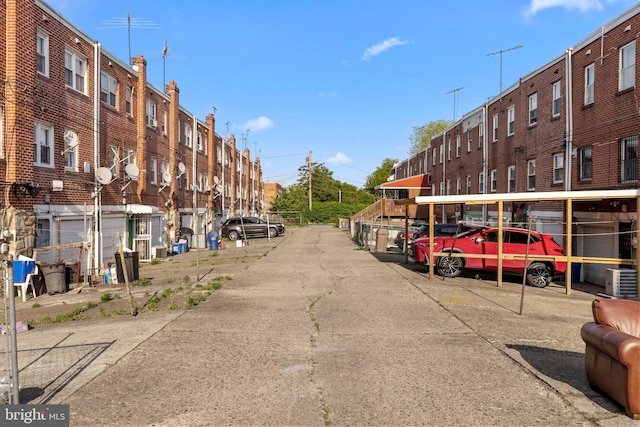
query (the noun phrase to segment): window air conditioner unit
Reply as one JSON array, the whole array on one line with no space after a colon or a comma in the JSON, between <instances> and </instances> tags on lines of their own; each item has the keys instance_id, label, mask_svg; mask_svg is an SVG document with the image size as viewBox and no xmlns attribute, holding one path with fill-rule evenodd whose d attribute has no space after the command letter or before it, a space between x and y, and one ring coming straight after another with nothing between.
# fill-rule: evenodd
<instances>
[{"instance_id":1,"label":"window air conditioner unit","mask_svg":"<svg viewBox=\"0 0 640 427\"><path fill-rule=\"evenodd\" d=\"M167 254L167 248L163 246L153 246L151 249L151 258L153 259L160 258L158 259L166 258Z\"/></svg>"},{"instance_id":2,"label":"window air conditioner unit","mask_svg":"<svg viewBox=\"0 0 640 427\"><path fill-rule=\"evenodd\" d=\"M625 298L623 297L636 298L637 296L637 272L633 269L612 269L610 268L606 270L605 290L606 294L614 297Z\"/></svg>"}]
</instances>

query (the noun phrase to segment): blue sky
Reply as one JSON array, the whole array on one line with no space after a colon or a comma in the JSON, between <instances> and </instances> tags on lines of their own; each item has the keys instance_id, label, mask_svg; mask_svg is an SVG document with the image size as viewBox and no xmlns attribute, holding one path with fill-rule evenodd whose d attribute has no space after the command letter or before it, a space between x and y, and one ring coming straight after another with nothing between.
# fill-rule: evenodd
<instances>
[{"instance_id":1,"label":"blue sky","mask_svg":"<svg viewBox=\"0 0 640 427\"><path fill-rule=\"evenodd\" d=\"M258 150L265 181L293 185L310 150L314 162L324 163L333 173L334 178L360 187L385 158L406 159L413 127L437 120L458 118L500 92L500 55L489 54L517 46L523 46L503 53L502 80L505 89L522 77L550 61L637 3L630 0L463 0L444 1L420 0L181 0L47 0L50 6L125 62L128 55L126 15L132 16L131 54L147 57L149 82L158 88L163 88L163 47L168 46L164 67L164 81L177 81L183 106L202 120L215 110L217 134L234 133L241 147L243 134L250 130L246 139L253 160ZM114 18L124 24L111 29Z\"/></svg>"}]
</instances>

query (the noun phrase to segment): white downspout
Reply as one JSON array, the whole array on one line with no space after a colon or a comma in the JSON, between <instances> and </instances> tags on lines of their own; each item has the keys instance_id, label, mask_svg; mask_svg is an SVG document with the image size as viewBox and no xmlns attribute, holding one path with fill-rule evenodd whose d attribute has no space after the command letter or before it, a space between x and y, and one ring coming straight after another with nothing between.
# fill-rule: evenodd
<instances>
[{"instance_id":1,"label":"white downspout","mask_svg":"<svg viewBox=\"0 0 640 427\"><path fill-rule=\"evenodd\" d=\"M571 186L572 168L572 153L573 149L572 145L573 135L573 114L572 107L573 109L572 94L572 52L573 48L568 48L566 51L566 74L565 78L566 82L566 134L565 159L565 191L571 191L572 185Z\"/></svg>"},{"instance_id":2,"label":"white downspout","mask_svg":"<svg viewBox=\"0 0 640 427\"><path fill-rule=\"evenodd\" d=\"M94 121L93 126L94 138L93 155L94 177L94 232L93 243L94 263L92 267L90 262L88 262L88 268L95 273L99 273L94 270L102 266L103 243L102 234L101 201L100 202L101 195L99 189L99 184L95 175L95 171L100 165L100 104L101 64L101 45L97 41L94 45L94 97L93 101L94 105Z\"/></svg>"},{"instance_id":3,"label":"white downspout","mask_svg":"<svg viewBox=\"0 0 640 427\"><path fill-rule=\"evenodd\" d=\"M446 195L446 168L447 158L448 150L447 152L448 145L446 139L447 130L444 130L443 135L443 151L442 155L443 161L442 186L444 195ZM443 203L442 208L442 224L446 223L445 205Z\"/></svg>"},{"instance_id":4,"label":"white downspout","mask_svg":"<svg viewBox=\"0 0 640 427\"><path fill-rule=\"evenodd\" d=\"M484 179L483 194L487 194L487 184L488 162L488 122L487 124L488 117L487 112L488 104L484 104L482 112L483 138L483 150L482 171ZM486 225L488 221L488 206L485 204L483 204L482 213L482 219L483 225Z\"/></svg>"}]
</instances>

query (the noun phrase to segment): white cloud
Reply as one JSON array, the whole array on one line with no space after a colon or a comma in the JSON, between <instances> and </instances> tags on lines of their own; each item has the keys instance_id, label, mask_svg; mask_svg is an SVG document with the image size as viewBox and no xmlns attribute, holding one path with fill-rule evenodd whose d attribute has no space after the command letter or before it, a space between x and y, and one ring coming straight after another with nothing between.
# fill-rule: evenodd
<instances>
[{"instance_id":1,"label":"white cloud","mask_svg":"<svg viewBox=\"0 0 640 427\"><path fill-rule=\"evenodd\" d=\"M259 131L271 128L274 126L274 122L266 116L262 116L250 120L243 125L242 124L242 129L248 129L251 131Z\"/></svg>"},{"instance_id":2,"label":"white cloud","mask_svg":"<svg viewBox=\"0 0 640 427\"><path fill-rule=\"evenodd\" d=\"M338 92L323 92L318 94L318 97L334 97L338 95Z\"/></svg>"},{"instance_id":3,"label":"white cloud","mask_svg":"<svg viewBox=\"0 0 640 427\"><path fill-rule=\"evenodd\" d=\"M346 164L351 162L352 160L346 155L340 152L337 152L336 155L328 159L328 162L332 164Z\"/></svg>"},{"instance_id":4,"label":"white cloud","mask_svg":"<svg viewBox=\"0 0 640 427\"><path fill-rule=\"evenodd\" d=\"M395 46L403 45L409 42L401 40L397 37L393 37L371 47L366 50L361 60L370 60L374 56L378 55L384 51L389 49Z\"/></svg>"},{"instance_id":5,"label":"white cloud","mask_svg":"<svg viewBox=\"0 0 640 427\"><path fill-rule=\"evenodd\" d=\"M602 10L603 6L601 0L532 0L529 6L524 13L526 15L534 15L540 11L545 9L557 7L562 7L568 10L576 9L583 13L592 10Z\"/></svg>"}]
</instances>

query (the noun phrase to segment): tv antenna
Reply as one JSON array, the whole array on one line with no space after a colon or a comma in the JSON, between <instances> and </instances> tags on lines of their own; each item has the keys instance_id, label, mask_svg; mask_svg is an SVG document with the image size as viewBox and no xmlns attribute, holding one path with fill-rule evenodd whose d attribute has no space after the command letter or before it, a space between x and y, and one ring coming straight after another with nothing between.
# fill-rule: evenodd
<instances>
[{"instance_id":1,"label":"tv antenna","mask_svg":"<svg viewBox=\"0 0 640 427\"><path fill-rule=\"evenodd\" d=\"M106 29L112 29L127 28L128 42L128 52L129 64L132 65L131 44L131 28L150 29L154 29L158 30L163 28L154 21L143 18L132 18L129 12L126 17L119 17L103 20L98 26L97 30Z\"/></svg>"},{"instance_id":2,"label":"tv antenna","mask_svg":"<svg viewBox=\"0 0 640 427\"><path fill-rule=\"evenodd\" d=\"M500 91L499 93L501 96L502 92L503 81L502 78L502 59L503 53L521 48L524 46L518 45L515 46L507 49L497 51L487 54L487 56L491 56L499 54L500 60Z\"/></svg>"},{"instance_id":3,"label":"tv antenna","mask_svg":"<svg viewBox=\"0 0 640 427\"><path fill-rule=\"evenodd\" d=\"M148 58L157 58L161 57L163 61L163 68L162 66L163 74L162 78L163 80L163 91L166 86L166 81L165 77L166 73L166 60L168 56L173 59L184 60L186 59L186 57L169 49L167 41L165 41L162 51L153 51L149 53Z\"/></svg>"},{"instance_id":4,"label":"tv antenna","mask_svg":"<svg viewBox=\"0 0 640 427\"><path fill-rule=\"evenodd\" d=\"M454 98L453 103L453 121L455 124L456 118L456 111L457 113L456 106L456 101L460 91L463 89L464 89L464 87L460 87L449 91L444 94L449 94L453 93Z\"/></svg>"}]
</instances>

